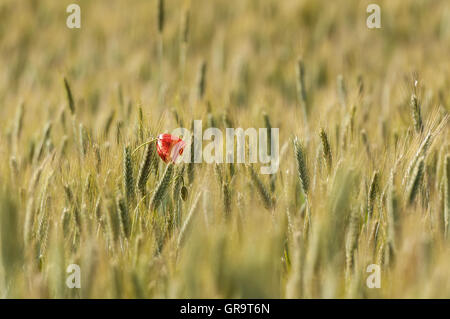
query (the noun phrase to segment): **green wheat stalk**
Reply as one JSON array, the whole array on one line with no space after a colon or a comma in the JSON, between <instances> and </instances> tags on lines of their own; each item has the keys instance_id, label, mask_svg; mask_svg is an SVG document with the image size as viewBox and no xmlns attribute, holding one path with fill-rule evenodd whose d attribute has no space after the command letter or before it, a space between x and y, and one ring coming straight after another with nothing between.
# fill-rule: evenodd
<instances>
[{"instance_id":1,"label":"green wheat stalk","mask_svg":"<svg viewBox=\"0 0 450 319\"><path fill-rule=\"evenodd\" d=\"M147 145L141 162L137 180L137 188L142 196L146 195L145 194L146 189L146 185L151 169L152 161L154 160L153 156L154 152L154 147L153 143L151 143Z\"/></svg>"},{"instance_id":2,"label":"green wheat stalk","mask_svg":"<svg viewBox=\"0 0 450 319\"><path fill-rule=\"evenodd\" d=\"M150 206L152 210L156 210L161 203L166 193L170 183L173 171L173 164L171 163L169 164L168 164L164 173L158 184L152 197L150 202Z\"/></svg>"},{"instance_id":3,"label":"green wheat stalk","mask_svg":"<svg viewBox=\"0 0 450 319\"><path fill-rule=\"evenodd\" d=\"M299 179L301 183L304 194L307 195L309 190L309 176L307 166L307 162L306 151L304 147L300 142L296 136L293 141L294 147L294 153L297 163L297 170Z\"/></svg>"},{"instance_id":4,"label":"green wheat stalk","mask_svg":"<svg viewBox=\"0 0 450 319\"><path fill-rule=\"evenodd\" d=\"M412 176L409 184L407 188L407 198L408 204L412 204L419 191L421 183L423 178L424 172L424 157L421 157L418 162Z\"/></svg>"},{"instance_id":5,"label":"green wheat stalk","mask_svg":"<svg viewBox=\"0 0 450 319\"><path fill-rule=\"evenodd\" d=\"M417 133L421 133L423 130L423 123L421 114L420 105L417 96L414 94L412 94L410 103L411 109L411 113L414 125L414 127Z\"/></svg>"},{"instance_id":6,"label":"green wheat stalk","mask_svg":"<svg viewBox=\"0 0 450 319\"><path fill-rule=\"evenodd\" d=\"M134 199L135 192L134 187L133 169L132 164L132 160L130 151L129 146L128 146L124 148L123 157L123 172L124 186L127 202L128 203L130 204Z\"/></svg>"},{"instance_id":7,"label":"green wheat stalk","mask_svg":"<svg viewBox=\"0 0 450 319\"><path fill-rule=\"evenodd\" d=\"M251 165L248 165L251 179L259 194L263 202L264 207L267 209L273 209L275 204L273 199L272 199L268 190Z\"/></svg>"},{"instance_id":8,"label":"green wheat stalk","mask_svg":"<svg viewBox=\"0 0 450 319\"><path fill-rule=\"evenodd\" d=\"M328 172L329 175L331 173L332 163L332 155L328 137L327 133L323 130L325 129L321 129L320 132L320 137L322 145L323 156L327 166Z\"/></svg>"},{"instance_id":9,"label":"green wheat stalk","mask_svg":"<svg viewBox=\"0 0 450 319\"><path fill-rule=\"evenodd\" d=\"M374 206L379 189L379 174L376 170L373 175L369 190L367 206L368 206L367 211L367 217L368 221L370 221L372 217L374 208Z\"/></svg>"},{"instance_id":10,"label":"green wheat stalk","mask_svg":"<svg viewBox=\"0 0 450 319\"><path fill-rule=\"evenodd\" d=\"M63 77L65 78L63 79L66 93L67 96L68 106L72 115L75 113L75 105L72 93L69 82L68 82L67 78Z\"/></svg>"}]
</instances>

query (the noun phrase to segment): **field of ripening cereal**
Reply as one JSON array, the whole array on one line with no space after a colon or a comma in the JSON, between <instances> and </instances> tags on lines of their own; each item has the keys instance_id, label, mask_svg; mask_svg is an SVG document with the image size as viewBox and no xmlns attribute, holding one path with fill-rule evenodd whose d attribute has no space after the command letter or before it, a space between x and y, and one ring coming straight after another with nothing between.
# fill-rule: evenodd
<instances>
[{"instance_id":1,"label":"field of ripening cereal","mask_svg":"<svg viewBox=\"0 0 450 319\"><path fill-rule=\"evenodd\" d=\"M409 298L450 298L450 58L450 2L445 0L376 1L381 9L381 28L366 27L368 1L244 0L113 0L105 1L2 0L0 8L0 298ZM236 139L226 139L226 128L242 128L247 136L240 155L246 155L243 163L225 161L225 143L204 133L208 130L232 144ZM68 28L66 8L74 1L80 6L81 28ZM254 146L268 154L273 163L249 160ZM268 141L251 139L251 130L267 132ZM194 139L203 152L202 161L194 162ZM185 134L160 135L183 127ZM211 163L204 154L209 152L221 163ZM240 148L231 144L236 158ZM275 169L263 172L271 163Z\"/></svg>"}]
</instances>

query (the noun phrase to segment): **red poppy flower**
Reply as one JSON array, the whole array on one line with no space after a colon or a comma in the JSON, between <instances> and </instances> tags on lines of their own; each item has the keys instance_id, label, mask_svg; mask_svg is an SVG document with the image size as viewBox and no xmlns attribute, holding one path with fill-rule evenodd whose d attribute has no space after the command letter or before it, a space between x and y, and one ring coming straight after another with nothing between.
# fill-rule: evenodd
<instances>
[{"instance_id":1,"label":"red poppy flower","mask_svg":"<svg viewBox=\"0 0 450 319\"><path fill-rule=\"evenodd\" d=\"M179 157L183 154L184 148L186 144L183 140L170 134L160 134L157 139L157 150L158 154L162 160L166 163L170 162L175 163L178 157Z\"/></svg>"}]
</instances>

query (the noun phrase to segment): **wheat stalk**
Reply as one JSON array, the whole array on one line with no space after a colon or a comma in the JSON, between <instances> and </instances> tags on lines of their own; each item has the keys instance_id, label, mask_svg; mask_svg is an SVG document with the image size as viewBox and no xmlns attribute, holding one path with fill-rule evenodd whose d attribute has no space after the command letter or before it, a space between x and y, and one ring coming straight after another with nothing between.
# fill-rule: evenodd
<instances>
[{"instance_id":1,"label":"wheat stalk","mask_svg":"<svg viewBox=\"0 0 450 319\"><path fill-rule=\"evenodd\" d=\"M332 165L332 155L328 137L327 133L323 130L325 129L321 129L320 132L320 140L321 138L323 156L327 165L328 173L329 174L331 173Z\"/></svg>"},{"instance_id":2,"label":"wheat stalk","mask_svg":"<svg viewBox=\"0 0 450 319\"><path fill-rule=\"evenodd\" d=\"M412 204L419 191L420 185L421 185L424 173L424 157L422 156L418 161L418 162L416 166L407 188L407 198L408 204Z\"/></svg>"},{"instance_id":3,"label":"wheat stalk","mask_svg":"<svg viewBox=\"0 0 450 319\"><path fill-rule=\"evenodd\" d=\"M266 209L273 209L275 204L273 199L272 199L268 190L264 184L259 177L257 173L256 173L251 165L248 165L251 179L257 190L261 198Z\"/></svg>"},{"instance_id":4,"label":"wheat stalk","mask_svg":"<svg viewBox=\"0 0 450 319\"><path fill-rule=\"evenodd\" d=\"M150 206L152 210L156 210L161 203L166 193L170 183L172 177L173 169L173 164L171 163L169 164L168 164L164 173L158 184L152 197L150 202Z\"/></svg>"},{"instance_id":5,"label":"wheat stalk","mask_svg":"<svg viewBox=\"0 0 450 319\"><path fill-rule=\"evenodd\" d=\"M124 148L123 159L123 173L124 185L127 202L128 203L130 204L134 199L135 192L134 189L134 184L133 171L132 160L129 147L128 146Z\"/></svg>"},{"instance_id":6,"label":"wheat stalk","mask_svg":"<svg viewBox=\"0 0 450 319\"><path fill-rule=\"evenodd\" d=\"M423 130L423 125L421 113L420 106L417 96L414 94L412 94L410 104L411 108L411 112L414 125L414 127L417 133L421 133Z\"/></svg>"},{"instance_id":7,"label":"wheat stalk","mask_svg":"<svg viewBox=\"0 0 450 319\"><path fill-rule=\"evenodd\" d=\"M367 207L368 205L367 212L367 220L371 220L373 214L374 206L378 192L379 192L379 174L376 170L373 175L369 190L368 196L368 200Z\"/></svg>"},{"instance_id":8,"label":"wheat stalk","mask_svg":"<svg viewBox=\"0 0 450 319\"><path fill-rule=\"evenodd\" d=\"M306 152L304 147L300 142L297 137L293 140L294 148L294 154L297 162L297 166L298 176L301 183L304 194L307 195L309 190L309 176L307 166L307 161Z\"/></svg>"},{"instance_id":9,"label":"wheat stalk","mask_svg":"<svg viewBox=\"0 0 450 319\"><path fill-rule=\"evenodd\" d=\"M153 144L148 144L145 150L144 155L141 162L137 180L137 188L142 196L144 196L146 189L146 185L151 169L152 161L154 161L154 148Z\"/></svg>"},{"instance_id":10,"label":"wheat stalk","mask_svg":"<svg viewBox=\"0 0 450 319\"><path fill-rule=\"evenodd\" d=\"M64 79L63 79L66 92L68 104L68 106L72 115L75 114L75 104L70 86L70 85L67 79L64 76Z\"/></svg>"}]
</instances>

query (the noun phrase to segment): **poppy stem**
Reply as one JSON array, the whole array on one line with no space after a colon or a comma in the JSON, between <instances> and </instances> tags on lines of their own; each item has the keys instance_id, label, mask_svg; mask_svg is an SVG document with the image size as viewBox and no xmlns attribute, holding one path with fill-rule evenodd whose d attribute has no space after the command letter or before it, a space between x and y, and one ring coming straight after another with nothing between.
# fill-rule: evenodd
<instances>
[{"instance_id":1,"label":"poppy stem","mask_svg":"<svg viewBox=\"0 0 450 319\"><path fill-rule=\"evenodd\" d=\"M144 146L153 142L158 139L156 138L155 138L151 139L151 140L144 143L140 145L133 151L131 155L132 155L137 151Z\"/></svg>"}]
</instances>

